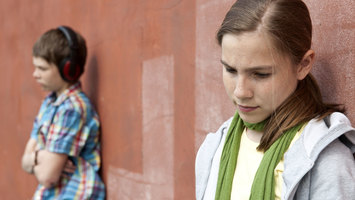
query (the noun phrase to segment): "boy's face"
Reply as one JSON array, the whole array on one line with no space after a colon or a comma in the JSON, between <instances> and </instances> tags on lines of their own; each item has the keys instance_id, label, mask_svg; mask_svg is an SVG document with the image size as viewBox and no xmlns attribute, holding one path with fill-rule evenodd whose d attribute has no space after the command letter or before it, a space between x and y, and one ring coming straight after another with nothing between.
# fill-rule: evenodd
<instances>
[{"instance_id":1,"label":"boy's face","mask_svg":"<svg viewBox=\"0 0 355 200\"><path fill-rule=\"evenodd\" d=\"M33 71L33 76L36 80L42 87L44 90L52 92L56 92L57 96L58 96L66 89L70 86L70 84L62 79L59 72L57 67L55 64L49 63L44 59L40 57L33 57L33 64L35 68L34 73Z\"/></svg>"}]
</instances>

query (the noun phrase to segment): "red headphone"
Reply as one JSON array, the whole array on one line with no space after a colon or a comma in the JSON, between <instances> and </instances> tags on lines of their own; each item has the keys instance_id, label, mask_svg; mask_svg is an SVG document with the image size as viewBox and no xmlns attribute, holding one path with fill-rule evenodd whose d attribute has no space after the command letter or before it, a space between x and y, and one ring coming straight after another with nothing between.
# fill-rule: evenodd
<instances>
[{"instance_id":1,"label":"red headphone","mask_svg":"<svg viewBox=\"0 0 355 200\"><path fill-rule=\"evenodd\" d=\"M61 77L66 81L70 82L74 82L78 80L84 69L82 65L81 67L78 62L78 53L79 49L78 44L76 33L69 27L65 26L61 26L57 28L57 29L61 31L64 35L68 42L70 50L70 54L69 57L67 57L61 60L58 66Z\"/></svg>"}]
</instances>

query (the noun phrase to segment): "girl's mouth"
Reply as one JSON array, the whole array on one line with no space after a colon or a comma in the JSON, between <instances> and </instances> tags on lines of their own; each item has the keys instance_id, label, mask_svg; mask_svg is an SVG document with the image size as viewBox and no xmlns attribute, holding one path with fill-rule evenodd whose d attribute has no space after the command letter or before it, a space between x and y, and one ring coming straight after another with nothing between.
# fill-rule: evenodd
<instances>
[{"instance_id":1,"label":"girl's mouth","mask_svg":"<svg viewBox=\"0 0 355 200\"><path fill-rule=\"evenodd\" d=\"M250 106L246 106L238 105L238 109L242 112L251 112L257 109L259 107L257 106L252 107Z\"/></svg>"}]
</instances>

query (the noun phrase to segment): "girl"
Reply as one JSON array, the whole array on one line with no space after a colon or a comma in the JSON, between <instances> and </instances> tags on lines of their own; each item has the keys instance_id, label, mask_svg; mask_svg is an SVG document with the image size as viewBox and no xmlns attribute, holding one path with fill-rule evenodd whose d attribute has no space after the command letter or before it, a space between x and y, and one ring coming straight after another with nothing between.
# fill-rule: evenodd
<instances>
[{"instance_id":1,"label":"girl","mask_svg":"<svg viewBox=\"0 0 355 200\"><path fill-rule=\"evenodd\" d=\"M196 198L200 200L214 199L218 200L241 199L263 200L284 199L314 200L335 199L355 199L355 166L353 154L355 149L355 132L339 105L324 103L316 81L310 73L314 61L315 53L311 48L312 28L310 16L306 5L300 0L238 0L228 12L217 34L217 38L222 50L221 62L223 66L223 80L226 92L237 108L234 116L223 124L215 134L209 134L199 149L196 160Z\"/></svg>"}]
</instances>

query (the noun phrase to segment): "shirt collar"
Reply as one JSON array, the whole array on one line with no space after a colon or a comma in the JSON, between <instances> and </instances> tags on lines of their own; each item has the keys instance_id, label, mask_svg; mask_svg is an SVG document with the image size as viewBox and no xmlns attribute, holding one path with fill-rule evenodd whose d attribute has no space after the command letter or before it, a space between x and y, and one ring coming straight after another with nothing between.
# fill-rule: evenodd
<instances>
[{"instance_id":1,"label":"shirt collar","mask_svg":"<svg viewBox=\"0 0 355 200\"><path fill-rule=\"evenodd\" d=\"M58 98L57 96L56 98L56 94L57 93L53 92L49 95L50 101L55 106L57 106L63 103L63 101L67 99L70 95L70 94L79 90L81 90L81 84L78 80L78 82L72 85L61 93Z\"/></svg>"}]
</instances>

